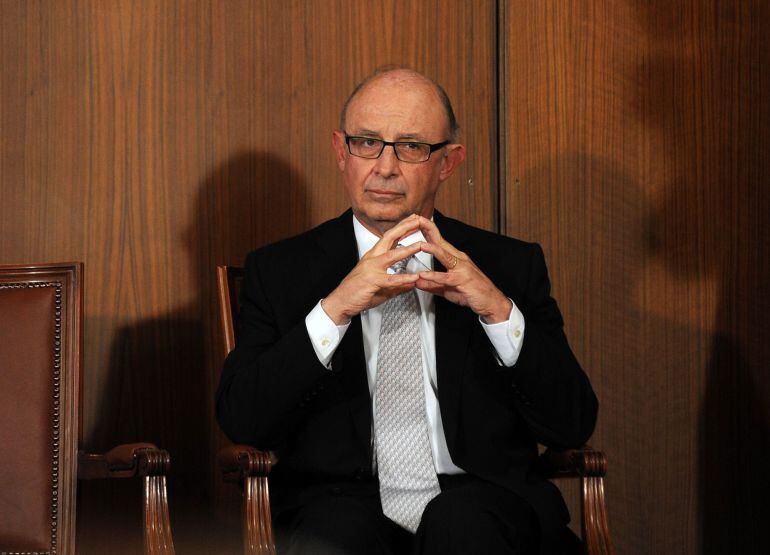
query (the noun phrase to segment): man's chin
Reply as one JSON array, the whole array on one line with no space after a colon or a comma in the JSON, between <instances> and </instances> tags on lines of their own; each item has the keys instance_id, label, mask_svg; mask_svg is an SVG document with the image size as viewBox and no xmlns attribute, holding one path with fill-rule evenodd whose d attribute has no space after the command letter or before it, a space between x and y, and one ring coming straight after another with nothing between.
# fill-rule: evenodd
<instances>
[{"instance_id":1,"label":"man's chin","mask_svg":"<svg viewBox=\"0 0 770 555\"><path fill-rule=\"evenodd\" d=\"M405 218L411 215L411 213L403 214L399 212L392 214L388 214L378 213L372 214L356 213L357 219L366 227L371 231L381 235L398 224L401 221Z\"/></svg>"}]
</instances>

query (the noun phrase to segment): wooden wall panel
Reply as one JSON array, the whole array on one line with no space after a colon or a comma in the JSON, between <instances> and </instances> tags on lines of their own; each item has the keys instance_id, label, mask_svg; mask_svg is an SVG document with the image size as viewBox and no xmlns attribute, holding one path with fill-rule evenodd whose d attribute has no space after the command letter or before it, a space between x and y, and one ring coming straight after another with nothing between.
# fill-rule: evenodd
<instances>
[{"instance_id":1,"label":"wooden wall panel","mask_svg":"<svg viewBox=\"0 0 770 555\"><path fill-rule=\"evenodd\" d=\"M153 441L172 451L173 469L170 479L171 509L179 552L222 553L217 530L239 542L238 532L210 516L232 514L234 494L218 485L213 464L214 448L223 441L213 420L213 394L222 357L216 320L213 267L220 263L240 264L247 250L303 230L341 212L347 206L330 145L342 103L352 86L381 64L407 64L442 81L453 100L470 152L467 163L441 194L439 207L449 214L491 229L497 222L495 2L429 1L335 2L203 1L0 0L0 262L82 260L86 262L84 413L83 444L96 449L134 438ZM107 544L130 552L141 538L121 531L121 511L139 498L123 501L131 485L81 484L79 552L103 553Z\"/></svg>"},{"instance_id":2,"label":"wooden wall panel","mask_svg":"<svg viewBox=\"0 0 770 555\"><path fill-rule=\"evenodd\" d=\"M769 302L770 176L770 42L764 28L770 17L768 2L574 0L567 2L533 0L501 3L501 122L504 231L543 244L572 345L594 382L601 404L599 425L593 443L607 452L611 464L607 482L611 528L619 553L758 553L770 551L766 532L768 476L761 464L769 446L770 350Z\"/></svg>"},{"instance_id":3,"label":"wooden wall panel","mask_svg":"<svg viewBox=\"0 0 770 555\"><path fill-rule=\"evenodd\" d=\"M84 444L96 448L139 438L155 441L173 451L172 512L180 553L237 551L237 530L230 529L234 495L216 480L212 456L222 439L213 420L212 397L220 355L212 271L218 263L239 263L249 249L300 231L339 213L347 206L329 144L341 103L353 85L380 64L408 64L437 78L453 97L470 159L440 195L440 209L490 230L498 226L506 233L543 243L573 347L594 381L603 407L594 443L610 455L611 473L607 481L613 533L620 553L751 553L769 550L758 529L768 512L758 495L770 488L759 456L767 451L770 348L768 305L770 90L768 34L759 30L770 17L768 2L600 0L485 2L213 1L0 0L0 262L78 259L87 262ZM131 485L81 485L80 552L104 553L105 542L131 550L141 538L121 531L122 498ZM232 539L227 548L214 547L224 536ZM497 171L498 138L504 155ZM498 76L501 102L496 113Z\"/></svg>"}]
</instances>

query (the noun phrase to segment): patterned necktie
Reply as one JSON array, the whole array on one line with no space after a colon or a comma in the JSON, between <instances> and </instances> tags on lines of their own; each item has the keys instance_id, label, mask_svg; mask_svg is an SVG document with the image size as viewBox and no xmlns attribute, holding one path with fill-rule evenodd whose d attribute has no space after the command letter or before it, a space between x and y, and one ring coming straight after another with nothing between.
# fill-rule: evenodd
<instances>
[{"instance_id":1,"label":"patterned necktie","mask_svg":"<svg viewBox=\"0 0 770 555\"><path fill-rule=\"evenodd\" d=\"M440 492L429 439L424 392L419 317L419 306L415 291L409 291L389 300L384 304L379 346L375 395L375 416L374 421L381 500L384 514L393 521L412 532L416 531L426 504ZM403 261L392 268L402 274L407 264Z\"/></svg>"}]
</instances>

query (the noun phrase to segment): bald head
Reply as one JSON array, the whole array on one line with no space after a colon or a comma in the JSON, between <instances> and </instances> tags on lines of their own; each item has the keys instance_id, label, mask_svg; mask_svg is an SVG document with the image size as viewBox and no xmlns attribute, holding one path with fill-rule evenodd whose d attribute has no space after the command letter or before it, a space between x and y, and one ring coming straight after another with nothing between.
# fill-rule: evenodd
<instances>
[{"instance_id":1,"label":"bald head","mask_svg":"<svg viewBox=\"0 0 770 555\"><path fill-rule=\"evenodd\" d=\"M452 131L456 132L456 126L449 102L441 88L423 75L410 70L396 69L377 73L366 80L351 94L341 115L341 129L332 132L332 144L355 217L375 235L381 235L411 214L419 214L428 219L432 216L439 186L450 177L465 158L465 146L453 140ZM382 148L376 156L366 156L350 150L351 139L380 142ZM418 161L403 160L395 146L421 148L427 145L432 149L425 159Z\"/></svg>"},{"instance_id":2,"label":"bald head","mask_svg":"<svg viewBox=\"0 0 770 555\"><path fill-rule=\"evenodd\" d=\"M376 71L358 84L347 99L340 114L340 129L345 130L347 113L350 107L366 89L373 85L380 83L386 83L396 88L411 89L419 89L423 88L429 90L441 104L446 118L447 137L452 143L457 141L459 130L451 103L447 94L439 84L418 72L407 68L394 68Z\"/></svg>"}]
</instances>

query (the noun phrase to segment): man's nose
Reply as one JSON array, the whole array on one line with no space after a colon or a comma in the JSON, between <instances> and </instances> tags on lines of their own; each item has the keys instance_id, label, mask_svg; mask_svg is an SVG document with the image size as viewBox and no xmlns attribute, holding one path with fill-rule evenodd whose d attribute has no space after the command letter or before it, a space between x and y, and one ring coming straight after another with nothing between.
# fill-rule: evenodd
<instances>
[{"instance_id":1,"label":"man's nose","mask_svg":"<svg viewBox=\"0 0 770 555\"><path fill-rule=\"evenodd\" d=\"M377 174L383 177L389 177L387 176L398 174L400 169L399 165L399 161L396 155L394 145L386 145L380 156L376 161L375 170Z\"/></svg>"}]
</instances>

